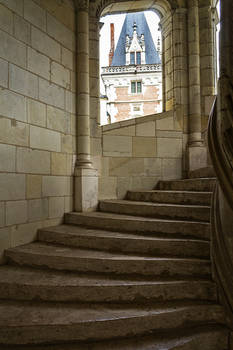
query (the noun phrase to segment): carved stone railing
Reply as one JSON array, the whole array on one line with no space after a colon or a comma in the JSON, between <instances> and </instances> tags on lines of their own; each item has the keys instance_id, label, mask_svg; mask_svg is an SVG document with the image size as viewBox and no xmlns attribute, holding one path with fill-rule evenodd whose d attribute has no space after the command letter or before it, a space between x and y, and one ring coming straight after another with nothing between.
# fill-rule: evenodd
<instances>
[{"instance_id":1,"label":"carved stone railing","mask_svg":"<svg viewBox=\"0 0 233 350\"><path fill-rule=\"evenodd\" d=\"M215 101L209 120L208 131L208 140L209 152L218 181L217 182L212 201L211 214L212 250L211 250L214 269L214 276L219 288L221 301L225 307L228 318L229 325L233 330L233 170L232 166L233 152L233 87L229 77L222 77L219 84L221 93L219 97Z\"/></svg>"},{"instance_id":2,"label":"carved stone railing","mask_svg":"<svg viewBox=\"0 0 233 350\"><path fill-rule=\"evenodd\" d=\"M147 64L143 65L134 65L122 66L118 66L102 67L102 74L110 74L129 73L135 73L146 72L161 72L161 64Z\"/></svg>"}]
</instances>

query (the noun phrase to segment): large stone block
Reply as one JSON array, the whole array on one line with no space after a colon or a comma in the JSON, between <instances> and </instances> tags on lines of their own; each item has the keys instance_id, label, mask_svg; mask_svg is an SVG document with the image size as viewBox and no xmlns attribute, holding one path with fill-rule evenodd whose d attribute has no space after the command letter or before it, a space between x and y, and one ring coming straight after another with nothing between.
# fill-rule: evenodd
<instances>
[{"instance_id":1,"label":"large stone block","mask_svg":"<svg viewBox=\"0 0 233 350\"><path fill-rule=\"evenodd\" d=\"M43 222L39 221L37 222L22 224L11 227L11 245L13 246L17 246L29 243L35 241L37 236L37 232L42 226Z\"/></svg>"},{"instance_id":2,"label":"large stone block","mask_svg":"<svg viewBox=\"0 0 233 350\"><path fill-rule=\"evenodd\" d=\"M67 173L67 158L66 154L61 153L57 153L53 152L51 154L51 174L54 175L66 175Z\"/></svg>"},{"instance_id":3,"label":"large stone block","mask_svg":"<svg viewBox=\"0 0 233 350\"><path fill-rule=\"evenodd\" d=\"M56 61L60 62L61 58L61 49L60 44L38 29L34 27L32 27L31 33L31 37L32 47L39 51L43 53L52 59L56 60Z\"/></svg>"},{"instance_id":4,"label":"large stone block","mask_svg":"<svg viewBox=\"0 0 233 350\"><path fill-rule=\"evenodd\" d=\"M75 169L74 186L75 194L74 192L75 206L75 211L95 211L97 207L98 203L98 175L96 169L87 169L78 168Z\"/></svg>"},{"instance_id":5,"label":"large stone block","mask_svg":"<svg viewBox=\"0 0 233 350\"><path fill-rule=\"evenodd\" d=\"M131 126L125 127L121 127L111 130L105 132L105 135L109 135L126 136L135 136L135 125L133 125Z\"/></svg>"},{"instance_id":6,"label":"large stone block","mask_svg":"<svg viewBox=\"0 0 233 350\"><path fill-rule=\"evenodd\" d=\"M39 6L33 1L29 0L24 0L24 18L35 26L40 28L45 31L46 31L46 11Z\"/></svg>"},{"instance_id":7,"label":"large stone block","mask_svg":"<svg viewBox=\"0 0 233 350\"><path fill-rule=\"evenodd\" d=\"M71 85L70 78L70 71L59 64L55 62L52 62L51 67L51 81L57 84L62 86L67 89L70 89L70 83Z\"/></svg>"},{"instance_id":8,"label":"large stone block","mask_svg":"<svg viewBox=\"0 0 233 350\"><path fill-rule=\"evenodd\" d=\"M169 117L157 120L156 123L156 130L173 130L174 126L173 116Z\"/></svg>"},{"instance_id":9,"label":"large stone block","mask_svg":"<svg viewBox=\"0 0 233 350\"><path fill-rule=\"evenodd\" d=\"M114 158L109 158L109 175L112 176L116 176L125 177L130 175L134 175L143 176L144 174L144 159L142 158L118 158L112 157Z\"/></svg>"},{"instance_id":10,"label":"large stone block","mask_svg":"<svg viewBox=\"0 0 233 350\"><path fill-rule=\"evenodd\" d=\"M0 86L4 87L8 87L8 62L4 60L0 59Z\"/></svg>"},{"instance_id":11,"label":"large stone block","mask_svg":"<svg viewBox=\"0 0 233 350\"><path fill-rule=\"evenodd\" d=\"M56 18L48 14L47 17L47 30L48 34L59 42L64 46L69 49L73 51L75 51L75 40L74 33L61 23L60 22L56 20Z\"/></svg>"},{"instance_id":12,"label":"large stone block","mask_svg":"<svg viewBox=\"0 0 233 350\"><path fill-rule=\"evenodd\" d=\"M157 138L157 156L161 158L182 158L182 139L168 138Z\"/></svg>"},{"instance_id":13,"label":"large stone block","mask_svg":"<svg viewBox=\"0 0 233 350\"><path fill-rule=\"evenodd\" d=\"M65 67L70 69L73 70L74 70L75 61L75 57L73 52L69 50L64 47L62 47L62 63Z\"/></svg>"},{"instance_id":14,"label":"large stone block","mask_svg":"<svg viewBox=\"0 0 233 350\"><path fill-rule=\"evenodd\" d=\"M34 124L40 126L46 126L46 105L37 101L31 99L27 99L27 109L28 121L30 124Z\"/></svg>"},{"instance_id":15,"label":"large stone block","mask_svg":"<svg viewBox=\"0 0 233 350\"><path fill-rule=\"evenodd\" d=\"M112 199L117 198L117 177L111 177L107 176L109 177L100 177L99 180L99 199Z\"/></svg>"},{"instance_id":16,"label":"large stone block","mask_svg":"<svg viewBox=\"0 0 233 350\"><path fill-rule=\"evenodd\" d=\"M11 118L22 121L26 121L27 120L26 111L26 101L25 97L22 96L10 91L10 90L0 88L0 115L6 117Z\"/></svg>"},{"instance_id":17,"label":"large stone block","mask_svg":"<svg viewBox=\"0 0 233 350\"><path fill-rule=\"evenodd\" d=\"M27 175L26 180L26 197L29 199L36 198L40 198L42 193L42 176L40 175Z\"/></svg>"},{"instance_id":18,"label":"large stone block","mask_svg":"<svg viewBox=\"0 0 233 350\"><path fill-rule=\"evenodd\" d=\"M14 36L18 39L29 45L30 45L31 41L31 34L30 36L31 31L30 24L21 17L22 16L15 15L14 18Z\"/></svg>"},{"instance_id":19,"label":"large stone block","mask_svg":"<svg viewBox=\"0 0 233 350\"><path fill-rule=\"evenodd\" d=\"M6 203L6 225L12 225L17 224L24 223L26 222L28 218L27 209L27 201L11 201Z\"/></svg>"},{"instance_id":20,"label":"large stone block","mask_svg":"<svg viewBox=\"0 0 233 350\"><path fill-rule=\"evenodd\" d=\"M28 146L29 144L29 125L25 124L26 123L17 122L14 120L7 119L3 118L0 117L0 142L18 145L23 146Z\"/></svg>"},{"instance_id":21,"label":"large stone block","mask_svg":"<svg viewBox=\"0 0 233 350\"><path fill-rule=\"evenodd\" d=\"M162 162L162 178L165 180L181 179L182 177L182 159L163 159Z\"/></svg>"},{"instance_id":22,"label":"large stone block","mask_svg":"<svg viewBox=\"0 0 233 350\"><path fill-rule=\"evenodd\" d=\"M48 81L50 78L50 61L48 57L29 47L28 50L28 69L32 72L37 74L47 79Z\"/></svg>"},{"instance_id":23,"label":"large stone block","mask_svg":"<svg viewBox=\"0 0 233 350\"><path fill-rule=\"evenodd\" d=\"M69 91L66 91L66 97L65 95L66 103L66 111L67 111L74 114L76 113L76 98L75 94Z\"/></svg>"},{"instance_id":24,"label":"large stone block","mask_svg":"<svg viewBox=\"0 0 233 350\"><path fill-rule=\"evenodd\" d=\"M14 65L10 64L9 75L9 85L12 90L19 93L30 97L37 98L38 98L38 77L35 75L29 72Z\"/></svg>"},{"instance_id":25,"label":"large stone block","mask_svg":"<svg viewBox=\"0 0 233 350\"><path fill-rule=\"evenodd\" d=\"M66 112L63 110L61 110L51 106L47 106L47 127L54 130L60 131L64 133L67 133L68 131L69 121L70 115Z\"/></svg>"},{"instance_id":26,"label":"large stone block","mask_svg":"<svg viewBox=\"0 0 233 350\"><path fill-rule=\"evenodd\" d=\"M33 148L38 148L40 149L58 152L62 151L61 150L61 137L59 132L58 134L58 132L35 126L30 126L30 146Z\"/></svg>"},{"instance_id":27,"label":"large stone block","mask_svg":"<svg viewBox=\"0 0 233 350\"><path fill-rule=\"evenodd\" d=\"M68 177L60 176L44 176L42 182L42 194L44 197L51 196L66 196L70 194L69 187L69 179Z\"/></svg>"},{"instance_id":28,"label":"large stone block","mask_svg":"<svg viewBox=\"0 0 233 350\"><path fill-rule=\"evenodd\" d=\"M146 176L152 176L161 177L162 171L162 160L159 158L144 158L144 168Z\"/></svg>"},{"instance_id":29,"label":"large stone block","mask_svg":"<svg viewBox=\"0 0 233 350\"><path fill-rule=\"evenodd\" d=\"M52 1L44 0L40 0L40 4L49 12L61 22L69 28L74 31L75 31L75 10L73 1L60 1L56 3L56 6L54 6L54 2Z\"/></svg>"},{"instance_id":30,"label":"large stone block","mask_svg":"<svg viewBox=\"0 0 233 350\"><path fill-rule=\"evenodd\" d=\"M102 151L101 139L99 138L91 138L91 156L96 156L101 155Z\"/></svg>"},{"instance_id":31,"label":"large stone block","mask_svg":"<svg viewBox=\"0 0 233 350\"><path fill-rule=\"evenodd\" d=\"M13 33L13 16L12 11L11 11L7 8L4 6L0 4L0 28L7 32L11 34Z\"/></svg>"},{"instance_id":32,"label":"large stone block","mask_svg":"<svg viewBox=\"0 0 233 350\"><path fill-rule=\"evenodd\" d=\"M129 157L132 156L132 137L127 136L123 136L103 135L103 155L106 156L120 157L121 156Z\"/></svg>"},{"instance_id":33,"label":"large stone block","mask_svg":"<svg viewBox=\"0 0 233 350\"><path fill-rule=\"evenodd\" d=\"M156 138L148 137L133 137L133 156L136 157L155 157L156 155Z\"/></svg>"},{"instance_id":34,"label":"large stone block","mask_svg":"<svg viewBox=\"0 0 233 350\"><path fill-rule=\"evenodd\" d=\"M50 172L50 153L46 151L40 151L27 148L22 148L18 147L17 150L17 172L27 173L44 174L49 174Z\"/></svg>"},{"instance_id":35,"label":"large stone block","mask_svg":"<svg viewBox=\"0 0 233 350\"><path fill-rule=\"evenodd\" d=\"M153 121L149 121L151 122L141 123L136 125L136 136L148 136L150 137L155 136L155 122Z\"/></svg>"},{"instance_id":36,"label":"large stone block","mask_svg":"<svg viewBox=\"0 0 233 350\"><path fill-rule=\"evenodd\" d=\"M61 217L64 215L65 209L65 202L64 197L52 197L50 198L49 199L49 218L56 218Z\"/></svg>"},{"instance_id":37,"label":"large stone block","mask_svg":"<svg viewBox=\"0 0 233 350\"><path fill-rule=\"evenodd\" d=\"M64 197L65 201L65 213L72 212L73 210L73 197L71 196L66 196L68 197Z\"/></svg>"},{"instance_id":38,"label":"large stone block","mask_svg":"<svg viewBox=\"0 0 233 350\"><path fill-rule=\"evenodd\" d=\"M61 151L65 153L73 153L73 137L70 135L66 135L62 134L61 139ZM76 141L76 138L75 139Z\"/></svg>"},{"instance_id":39,"label":"large stone block","mask_svg":"<svg viewBox=\"0 0 233 350\"><path fill-rule=\"evenodd\" d=\"M65 91L63 88L51 83L48 81L41 78L39 78L39 100L47 104L52 105L59 108L64 109L65 105Z\"/></svg>"},{"instance_id":40,"label":"large stone block","mask_svg":"<svg viewBox=\"0 0 233 350\"><path fill-rule=\"evenodd\" d=\"M37 221L47 219L49 215L48 206L48 199L46 198L42 198L44 199L37 199L29 200L28 203L28 216L29 222Z\"/></svg>"},{"instance_id":41,"label":"large stone block","mask_svg":"<svg viewBox=\"0 0 233 350\"><path fill-rule=\"evenodd\" d=\"M0 3L8 7L8 8L12 10L18 14L22 16L23 14L23 0L0 0Z\"/></svg>"},{"instance_id":42,"label":"large stone block","mask_svg":"<svg viewBox=\"0 0 233 350\"><path fill-rule=\"evenodd\" d=\"M0 160L1 158L0 165L0 171L7 172L15 172L15 168L16 152L16 147L14 146L2 144L0 144Z\"/></svg>"},{"instance_id":43,"label":"large stone block","mask_svg":"<svg viewBox=\"0 0 233 350\"><path fill-rule=\"evenodd\" d=\"M0 202L0 227L4 227L5 225L5 204L4 202Z\"/></svg>"},{"instance_id":44,"label":"large stone block","mask_svg":"<svg viewBox=\"0 0 233 350\"><path fill-rule=\"evenodd\" d=\"M9 227L5 227L1 229L0 230L0 264L4 264L6 262L4 256L4 250L10 248L11 246L11 231Z\"/></svg>"}]
</instances>

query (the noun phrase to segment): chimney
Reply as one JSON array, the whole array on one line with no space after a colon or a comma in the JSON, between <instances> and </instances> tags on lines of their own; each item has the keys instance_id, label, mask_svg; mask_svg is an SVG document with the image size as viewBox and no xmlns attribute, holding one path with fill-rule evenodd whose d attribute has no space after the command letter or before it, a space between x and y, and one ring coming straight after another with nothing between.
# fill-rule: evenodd
<instances>
[{"instance_id":1,"label":"chimney","mask_svg":"<svg viewBox=\"0 0 233 350\"><path fill-rule=\"evenodd\" d=\"M114 38L114 23L111 23L110 26L110 45L109 60L109 66L111 66L113 57L114 55L114 45L115 47Z\"/></svg>"}]
</instances>

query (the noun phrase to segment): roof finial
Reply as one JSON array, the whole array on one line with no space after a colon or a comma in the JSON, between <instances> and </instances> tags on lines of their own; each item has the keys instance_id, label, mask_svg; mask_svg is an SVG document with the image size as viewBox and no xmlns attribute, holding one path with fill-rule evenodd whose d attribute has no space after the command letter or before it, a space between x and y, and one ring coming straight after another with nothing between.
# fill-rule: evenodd
<instances>
[{"instance_id":1,"label":"roof finial","mask_svg":"<svg viewBox=\"0 0 233 350\"><path fill-rule=\"evenodd\" d=\"M134 22L133 27L133 31L136 32L137 30L137 26L136 22Z\"/></svg>"}]
</instances>

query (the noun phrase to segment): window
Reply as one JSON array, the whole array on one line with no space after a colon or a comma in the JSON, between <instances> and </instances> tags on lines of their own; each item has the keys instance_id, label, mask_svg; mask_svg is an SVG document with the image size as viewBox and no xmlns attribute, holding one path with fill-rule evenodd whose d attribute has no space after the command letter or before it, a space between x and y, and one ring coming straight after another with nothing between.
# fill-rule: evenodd
<instances>
[{"instance_id":1,"label":"window","mask_svg":"<svg viewBox=\"0 0 233 350\"><path fill-rule=\"evenodd\" d=\"M140 65L141 63L141 52L130 52L130 64L135 65L135 64Z\"/></svg>"},{"instance_id":2,"label":"window","mask_svg":"<svg viewBox=\"0 0 233 350\"><path fill-rule=\"evenodd\" d=\"M130 54L130 64L133 64L134 66L135 62L135 54L136 53L132 52Z\"/></svg>"},{"instance_id":3,"label":"window","mask_svg":"<svg viewBox=\"0 0 233 350\"><path fill-rule=\"evenodd\" d=\"M140 81L132 81L131 84L131 93L141 93L142 91L142 82Z\"/></svg>"},{"instance_id":4,"label":"window","mask_svg":"<svg viewBox=\"0 0 233 350\"><path fill-rule=\"evenodd\" d=\"M141 52L137 52L136 55L136 59L137 65L140 65L141 63Z\"/></svg>"}]
</instances>

